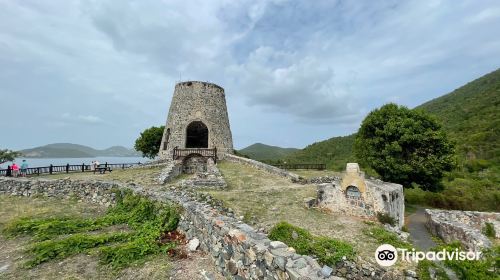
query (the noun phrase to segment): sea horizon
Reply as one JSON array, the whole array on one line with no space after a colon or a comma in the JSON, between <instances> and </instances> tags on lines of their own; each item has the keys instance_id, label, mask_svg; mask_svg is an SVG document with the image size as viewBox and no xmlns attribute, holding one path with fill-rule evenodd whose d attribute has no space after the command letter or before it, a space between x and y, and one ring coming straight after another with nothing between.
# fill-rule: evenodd
<instances>
[{"instance_id":1,"label":"sea horizon","mask_svg":"<svg viewBox=\"0 0 500 280\"><path fill-rule=\"evenodd\" d=\"M99 157L91 157L69 158L33 158L21 157L17 158L13 161L6 162L0 165L0 169L5 169L14 162L19 165L22 163L22 159L27 161L29 167L40 167L52 165L64 165L68 164L72 165L83 164L89 164L93 161L96 160L103 164L107 162L111 164L124 163L144 163L151 160L147 158L141 157L111 157L101 156Z\"/></svg>"}]
</instances>

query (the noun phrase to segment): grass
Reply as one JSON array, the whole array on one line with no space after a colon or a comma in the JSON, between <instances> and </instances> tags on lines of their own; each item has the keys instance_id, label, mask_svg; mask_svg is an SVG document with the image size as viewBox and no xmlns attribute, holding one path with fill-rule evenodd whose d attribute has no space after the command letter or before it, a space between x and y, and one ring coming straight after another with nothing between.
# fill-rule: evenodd
<instances>
[{"instance_id":1,"label":"grass","mask_svg":"<svg viewBox=\"0 0 500 280\"><path fill-rule=\"evenodd\" d=\"M91 249L87 252L75 254L56 261L44 262L31 269L25 268L25 263L30 254L26 252L36 240L29 235L25 235L8 238L0 234L0 267L7 268L0 273L0 279L102 279L106 280L117 279L129 280L144 279L169 279L174 268L179 265L179 261L166 261L164 254L153 255L145 259L144 263L139 262L120 270L113 269L109 266L99 265L99 258L97 250ZM80 202L73 200L63 200L55 198L41 197L27 197L0 195L0 232L8 224L21 218L29 216L37 219L58 217L73 218L98 218L106 215L106 207L96 204ZM130 227L118 225L91 232L95 235L114 232L130 232Z\"/></svg>"},{"instance_id":2,"label":"grass","mask_svg":"<svg viewBox=\"0 0 500 280\"><path fill-rule=\"evenodd\" d=\"M412 248L411 244L410 244L399 239L397 235L394 233L390 232L379 226L374 225L364 230L363 229L363 234L377 241L378 244L389 244L395 247L396 248L403 248L410 249Z\"/></svg>"},{"instance_id":3,"label":"grass","mask_svg":"<svg viewBox=\"0 0 500 280\"><path fill-rule=\"evenodd\" d=\"M100 248L98 253L102 263L117 269L125 267L135 262L141 261L150 255L156 254L173 248L176 245L172 243L162 244L158 242L163 233L175 230L179 219L178 209L174 206L157 203L140 196L134 195L130 192L119 193L116 206L110 208L104 216L91 218L69 217L34 218L23 218L12 221L3 228L3 233L9 237L24 235L34 236L36 240L43 240L34 242L27 251L31 257L26 263L29 268L54 259L62 259L80 253L87 252L91 249ZM133 230L129 232L116 232L96 234L92 231L120 224L126 224Z\"/></svg>"},{"instance_id":4,"label":"grass","mask_svg":"<svg viewBox=\"0 0 500 280\"><path fill-rule=\"evenodd\" d=\"M101 174L88 172L61 173L50 175L33 176L33 178L39 178L61 179L65 178L78 179L92 179L110 181L117 181L123 183L134 183L142 185L157 185L158 183L157 179L163 167L153 167L149 168L144 168L116 169L109 173Z\"/></svg>"},{"instance_id":5,"label":"grass","mask_svg":"<svg viewBox=\"0 0 500 280\"><path fill-rule=\"evenodd\" d=\"M352 244L323 236L314 236L304 229L292 225L286 222L280 222L272 228L268 235L271 240L277 240L283 242L289 246L294 248L299 254L316 256L321 264L325 264L331 266L333 266L344 257L349 259L353 259L355 254Z\"/></svg>"}]
</instances>

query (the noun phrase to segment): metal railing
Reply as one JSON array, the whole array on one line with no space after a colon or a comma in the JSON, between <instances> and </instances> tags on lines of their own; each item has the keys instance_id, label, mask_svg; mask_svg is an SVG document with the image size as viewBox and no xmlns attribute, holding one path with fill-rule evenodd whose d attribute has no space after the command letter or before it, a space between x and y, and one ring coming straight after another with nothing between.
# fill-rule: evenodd
<instances>
[{"instance_id":1,"label":"metal railing","mask_svg":"<svg viewBox=\"0 0 500 280\"><path fill-rule=\"evenodd\" d=\"M89 164L73 165L68 164L64 165L52 165L47 166L39 167L31 167L26 169L26 175L30 175L53 174L59 173L82 172L93 172L92 165ZM107 163L101 164L96 167L102 168L121 169L125 169L134 166L143 164L139 162L135 163L115 163L111 164L106 162ZM0 169L0 176L7 176L8 172L8 169ZM19 174L21 174L21 170L19 170ZM12 169L11 172L12 175Z\"/></svg>"},{"instance_id":2,"label":"metal railing","mask_svg":"<svg viewBox=\"0 0 500 280\"><path fill-rule=\"evenodd\" d=\"M196 154L201 156L204 157L210 157L214 159L215 162L217 158L217 148L211 148L213 149L207 148L187 148L181 149L177 147L176 146L173 150L173 159L175 160L184 158L190 155Z\"/></svg>"}]
</instances>

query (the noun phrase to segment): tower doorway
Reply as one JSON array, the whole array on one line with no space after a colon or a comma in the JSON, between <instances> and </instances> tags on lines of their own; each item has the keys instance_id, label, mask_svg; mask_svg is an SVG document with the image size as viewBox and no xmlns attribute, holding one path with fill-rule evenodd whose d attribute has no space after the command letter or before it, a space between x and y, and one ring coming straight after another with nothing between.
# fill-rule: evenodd
<instances>
[{"instance_id":1,"label":"tower doorway","mask_svg":"<svg viewBox=\"0 0 500 280\"><path fill-rule=\"evenodd\" d=\"M206 125L202 122L200 121L194 121L189 124L187 128L186 135L186 148L208 148L208 129Z\"/></svg>"}]
</instances>

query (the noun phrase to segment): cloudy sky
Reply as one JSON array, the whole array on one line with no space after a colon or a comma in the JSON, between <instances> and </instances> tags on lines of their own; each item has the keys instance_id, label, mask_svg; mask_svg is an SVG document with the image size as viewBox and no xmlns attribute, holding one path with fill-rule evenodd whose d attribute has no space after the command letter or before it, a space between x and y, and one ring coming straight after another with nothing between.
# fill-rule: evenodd
<instances>
[{"instance_id":1,"label":"cloudy sky","mask_svg":"<svg viewBox=\"0 0 500 280\"><path fill-rule=\"evenodd\" d=\"M106 1L67 0L55 1L23 0L0 0L0 148L20 149L57 142L71 142L103 148L113 145L132 146L140 131L151 126L164 124L175 83L181 80L199 80L213 82L225 88L235 148L241 148L256 142L289 147L299 147L335 136L347 135L357 130L362 119L371 110L390 101L412 107L444 94L476 78L500 67L500 1L487 1L320 1L253 0L245 1L226 0L174 1L149 0L133 1L114 0Z\"/></svg>"}]
</instances>

